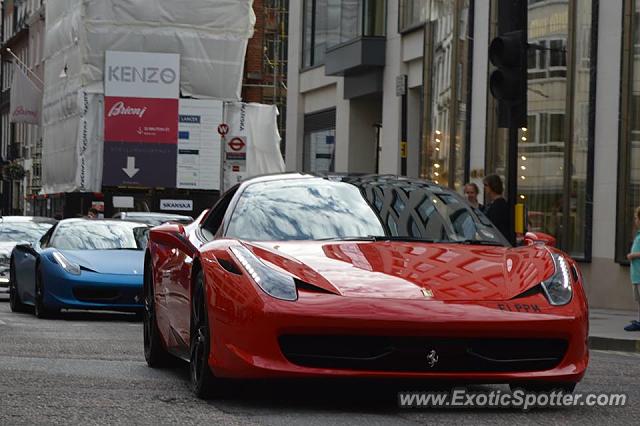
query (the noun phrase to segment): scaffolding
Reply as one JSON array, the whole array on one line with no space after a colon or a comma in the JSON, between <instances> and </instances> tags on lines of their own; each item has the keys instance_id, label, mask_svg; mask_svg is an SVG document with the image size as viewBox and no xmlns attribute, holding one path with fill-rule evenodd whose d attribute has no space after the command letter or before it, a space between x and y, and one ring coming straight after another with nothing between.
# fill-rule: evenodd
<instances>
[{"instance_id":1,"label":"scaffolding","mask_svg":"<svg viewBox=\"0 0 640 426\"><path fill-rule=\"evenodd\" d=\"M261 87L261 103L277 105L279 112L278 119L278 129L282 138L281 148L284 153L284 147L286 124L287 74L288 48L288 20L289 0L263 0L263 9L264 25L262 31L262 84L245 84L245 87ZM261 13L256 10L256 14Z\"/></svg>"}]
</instances>

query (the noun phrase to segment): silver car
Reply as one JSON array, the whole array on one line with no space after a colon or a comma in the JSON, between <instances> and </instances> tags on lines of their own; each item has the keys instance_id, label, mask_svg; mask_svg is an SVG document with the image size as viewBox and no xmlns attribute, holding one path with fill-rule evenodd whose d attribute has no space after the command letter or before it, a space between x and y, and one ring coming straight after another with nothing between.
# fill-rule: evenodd
<instances>
[{"instance_id":1,"label":"silver car","mask_svg":"<svg viewBox=\"0 0 640 426\"><path fill-rule=\"evenodd\" d=\"M194 221L193 217L185 215L151 212L118 212L113 217L114 219L118 219L136 222L144 223L150 226L156 226L168 222L177 222L185 225Z\"/></svg>"},{"instance_id":2,"label":"silver car","mask_svg":"<svg viewBox=\"0 0 640 426\"><path fill-rule=\"evenodd\" d=\"M39 240L57 221L53 219L45 217L19 216L5 216L0 218L0 293L8 293L9 289L10 267L10 261L12 250L17 244L24 243L33 243Z\"/></svg>"}]
</instances>

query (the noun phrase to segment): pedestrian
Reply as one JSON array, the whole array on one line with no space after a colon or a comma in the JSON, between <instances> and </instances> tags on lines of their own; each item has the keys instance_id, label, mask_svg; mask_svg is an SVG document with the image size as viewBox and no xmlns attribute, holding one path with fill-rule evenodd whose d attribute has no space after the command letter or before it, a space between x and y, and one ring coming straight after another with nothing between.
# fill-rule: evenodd
<instances>
[{"instance_id":1,"label":"pedestrian","mask_svg":"<svg viewBox=\"0 0 640 426\"><path fill-rule=\"evenodd\" d=\"M479 191L478 185L472 182L469 182L464 185L464 194L467 200L472 207L482 210L485 207L479 203L478 199Z\"/></svg>"},{"instance_id":2,"label":"pedestrian","mask_svg":"<svg viewBox=\"0 0 640 426\"><path fill-rule=\"evenodd\" d=\"M503 184L501 178L497 175L493 174L485 177L483 181L485 198L486 202L484 212L494 225L504 236L511 244L515 244L515 231L511 229L509 217L510 213L509 207L507 201L503 196Z\"/></svg>"},{"instance_id":3,"label":"pedestrian","mask_svg":"<svg viewBox=\"0 0 640 426\"><path fill-rule=\"evenodd\" d=\"M634 223L637 231L631 248L631 252L627 254L627 258L630 262L630 279L635 302L638 303L639 309L639 313L638 320L632 320L630 324L623 328L627 331L640 331L640 253L640 207L636 207L634 214Z\"/></svg>"},{"instance_id":4,"label":"pedestrian","mask_svg":"<svg viewBox=\"0 0 640 426\"><path fill-rule=\"evenodd\" d=\"M87 218L90 219L97 219L99 214L98 210L97 209L92 207L88 211Z\"/></svg>"}]
</instances>

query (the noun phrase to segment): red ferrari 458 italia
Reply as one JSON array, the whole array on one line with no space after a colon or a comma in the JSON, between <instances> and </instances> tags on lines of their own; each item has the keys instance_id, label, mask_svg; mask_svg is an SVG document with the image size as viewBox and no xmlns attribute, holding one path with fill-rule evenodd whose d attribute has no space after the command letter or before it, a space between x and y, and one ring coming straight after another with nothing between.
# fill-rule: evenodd
<instances>
[{"instance_id":1,"label":"red ferrari 458 italia","mask_svg":"<svg viewBox=\"0 0 640 426\"><path fill-rule=\"evenodd\" d=\"M150 367L165 366L174 356L189 361L193 388L200 398L210 394L219 378L296 378L319 377L400 378L475 383L506 383L523 388L572 390L584 375L588 362L588 310L580 273L572 258L552 247L529 239L526 246L512 247L481 212L473 209L457 193L429 182L392 176L316 176L297 174L283 174L250 179L227 191L214 206L189 225L167 224L151 229L145 260L144 283L144 353Z\"/></svg>"}]
</instances>

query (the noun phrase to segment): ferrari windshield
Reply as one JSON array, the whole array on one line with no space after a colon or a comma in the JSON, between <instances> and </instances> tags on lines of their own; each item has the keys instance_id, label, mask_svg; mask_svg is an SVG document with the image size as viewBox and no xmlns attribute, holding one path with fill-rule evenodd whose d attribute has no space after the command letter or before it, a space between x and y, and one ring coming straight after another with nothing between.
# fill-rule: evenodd
<instances>
[{"instance_id":1,"label":"ferrari windshield","mask_svg":"<svg viewBox=\"0 0 640 426\"><path fill-rule=\"evenodd\" d=\"M62 250L143 250L146 246L149 226L124 221L74 220L67 222L61 222L53 234L50 246Z\"/></svg>"},{"instance_id":2,"label":"ferrari windshield","mask_svg":"<svg viewBox=\"0 0 640 426\"><path fill-rule=\"evenodd\" d=\"M226 232L227 236L252 241L321 240L359 239L385 239L476 244L509 245L481 212L471 209L461 196L453 192L429 183L418 181L378 178L346 181L317 178L260 182L249 185L241 195Z\"/></svg>"}]
</instances>

